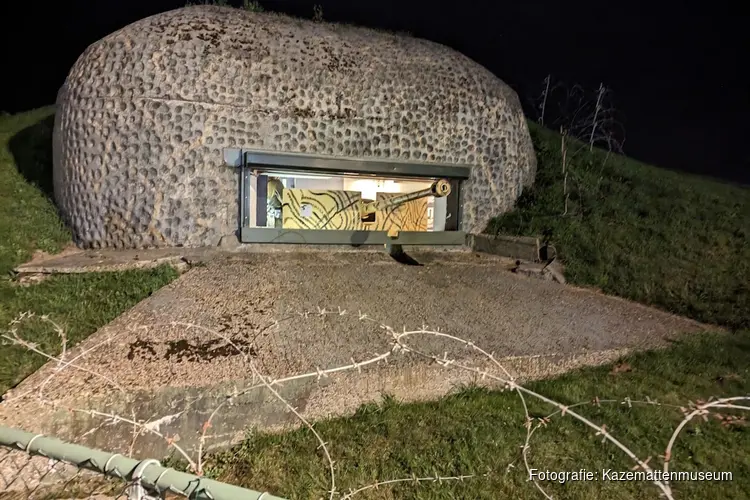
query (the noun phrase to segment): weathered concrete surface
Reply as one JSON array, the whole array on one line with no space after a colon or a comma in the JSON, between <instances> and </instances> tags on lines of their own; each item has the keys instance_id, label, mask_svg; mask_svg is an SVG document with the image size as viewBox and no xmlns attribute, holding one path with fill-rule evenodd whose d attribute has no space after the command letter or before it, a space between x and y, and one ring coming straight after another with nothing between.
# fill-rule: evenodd
<instances>
[{"instance_id":1,"label":"weathered concrete surface","mask_svg":"<svg viewBox=\"0 0 750 500\"><path fill-rule=\"evenodd\" d=\"M474 253L438 253L414 254L423 267L399 265L382 253L244 253L193 269L96 333L68 354L68 360L85 352L75 363L89 372L49 364L12 391L0 405L0 423L46 433L99 448L130 453L134 429L127 424L109 425L99 416L66 409L90 409L151 422L150 427L168 436L179 435L182 445L194 451L202 425L214 409L232 395L237 396L216 414L207 446L220 446L240 439L247 427L278 428L295 420L267 389L242 393L255 383L251 363L263 374L275 379L363 361L392 350L392 335L380 326L382 322L396 329L420 329L423 323L474 343L492 353L520 378L547 376L577 366L611 361L629 350L660 346L675 335L704 329L700 324L622 300L549 282L529 279L505 271L506 260ZM288 382L274 388L306 417L317 418L351 412L363 402L379 398L384 391L404 400L434 398L477 379L475 374L443 368L413 354L392 354L388 364L372 364L317 380L316 376ZM407 339L412 347L500 373L470 349L434 336L420 335ZM138 436L131 452L137 456L157 456L166 450L164 441ZM299 314L320 307L346 310L344 315ZM38 386L53 375L40 396L51 403L40 408Z\"/></svg>"},{"instance_id":2,"label":"weathered concrete surface","mask_svg":"<svg viewBox=\"0 0 750 500\"><path fill-rule=\"evenodd\" d=\"M154 15L130 25L89 46L74 65L58 95L54 134L54 195L79 244L86 247L211 246L237 228L238 174L223 163L223 148L237 147L333 156L473 165L471 177L462 190L462 229L471 233L483 230L490 218L510 209L524 187L533 183L537 163L518 95L492 73L456 51L429 41L358 28L222 7L194 6Z\"/></svg>"}]
</instances>

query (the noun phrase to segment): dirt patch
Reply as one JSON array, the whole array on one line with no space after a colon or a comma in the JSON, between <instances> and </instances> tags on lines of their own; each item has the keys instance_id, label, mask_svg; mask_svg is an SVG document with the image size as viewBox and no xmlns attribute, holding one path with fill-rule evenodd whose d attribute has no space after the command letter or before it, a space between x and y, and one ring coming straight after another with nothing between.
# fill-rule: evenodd
<instances>
[{"instance_id":1,"label":"dirt patch","mask_svg":"<svg viewBox=\"0 0 750 500\"><path fill-rule=\"evenodd\" d=\"M84 251L75 246L73 243L68 243L60 252L52 254L39 250L35 250L32 255L32 258L27 262L22 265L24 266L33 266L38 265L51 259L55 259L64 258L84 253Z\"/></svg>"},{"instance_id":2,"label":"dirt patch","mask_svg":"<svg viewBox=\"0 0 750 500\"><path fill-rule=\"evenodd\" d=\"M131 361L137 359L153 362L160 359L169 362L177 363L186 362L210 362L220 358L225 358L238 355L238 349L253 357L257 356L257 352L251 343L242 339L235 339L229 342L222 339L214 339L203 342L193 342L183 339L165 342L162 350L157 342L139 339L130 344L130 349L126 357ZM161 356L157 353L157 349L164 352Z\"/></svg>"}]
</instances>

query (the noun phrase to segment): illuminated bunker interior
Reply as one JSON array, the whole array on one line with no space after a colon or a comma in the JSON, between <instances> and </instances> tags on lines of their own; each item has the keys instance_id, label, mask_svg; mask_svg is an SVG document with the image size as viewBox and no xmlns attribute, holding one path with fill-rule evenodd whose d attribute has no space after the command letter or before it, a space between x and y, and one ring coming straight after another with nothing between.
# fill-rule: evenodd
<instances>
[{"instance_id":1,"label":"illuminated bunker interior","mask_svg":"<svg viewBox=\"0 0 750 500\"><path fill-rule=\"evenodd\" d=\"M392 244L461 245L466 241L460 226L460 198L462 181L469 177L470 167L349 159L243 150L224 150L227 163L240 167L240 240L245 243L370 244Z\"/></svg>"}]
</instances>

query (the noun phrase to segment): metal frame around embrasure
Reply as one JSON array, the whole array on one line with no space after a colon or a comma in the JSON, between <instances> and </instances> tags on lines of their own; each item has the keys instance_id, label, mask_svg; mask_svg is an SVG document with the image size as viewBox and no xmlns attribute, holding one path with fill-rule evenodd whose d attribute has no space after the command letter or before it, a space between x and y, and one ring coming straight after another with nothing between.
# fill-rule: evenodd
<instances>
[{"instance_id":1,"label":"metal frame around embrasure","mask_svg":"<svg viewBox=\"0 0 750 500\"><path fill-rule=\"evenodd\" d=\"M303 230L256 227L249 227L250 203L250 180L253 169L275 167L291 172L305 172L328 173L334 175L343 175L347 174L398 177L411 177L448 178L458 184L462 181L469 178L471 167L441 164L430 164L411 162L395 162L376 160L367 160L286 153L244 150L240 150L239 166L240 176L239 210L240 232L240 242L245 243L268 243L354 245L381 245L390 243L396 245L465 245L465 233L459 230L452 230L436 232L420 232L402 231L397 238L389 238L384 231ZM456 216L456 224L460 219L460 186L457 201L459 210Z\"/></svg>"}]
</instances>

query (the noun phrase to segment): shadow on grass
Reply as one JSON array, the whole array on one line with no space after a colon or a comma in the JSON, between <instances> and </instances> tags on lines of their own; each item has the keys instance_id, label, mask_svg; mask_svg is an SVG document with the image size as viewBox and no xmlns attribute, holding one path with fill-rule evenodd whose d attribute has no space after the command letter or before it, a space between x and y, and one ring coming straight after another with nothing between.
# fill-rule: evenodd
<instances>
[{"instance_id":1,"label":"shadow on grass","mask_svg":"<svg viewBox=\"0 0 750 500\"><path fill-rule=\"evenodd\" d=\"M54 123L54 113L31 126L20 131L11 138L8 144L19 173L31 184L35 186L52 201L54 201L52 154L52 134Z\"/></svg>"}]
</instances>

